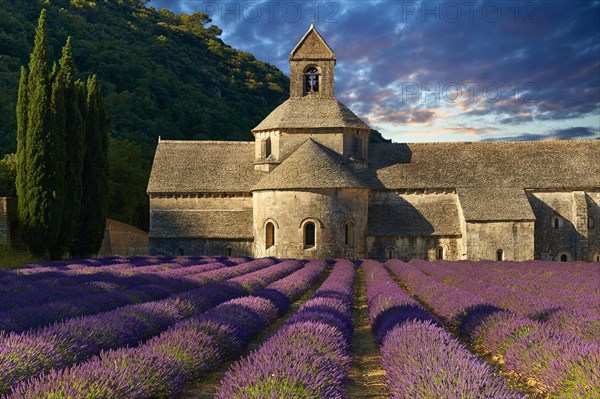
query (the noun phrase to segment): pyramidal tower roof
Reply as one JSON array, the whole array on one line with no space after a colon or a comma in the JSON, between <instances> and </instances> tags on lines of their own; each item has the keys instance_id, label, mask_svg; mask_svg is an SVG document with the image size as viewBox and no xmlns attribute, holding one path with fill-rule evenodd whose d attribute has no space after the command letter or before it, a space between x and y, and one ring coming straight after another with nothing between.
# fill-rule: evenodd
<instances>
[{"instance_id":1,"label":"pyramidal tower roof","mask_svg":"<svg viewBox=\"0 0 600 399\"><path fill-rule=\"evenodd\" d=\"M334 98L327 98L315 99L308 97L301 98L291 98L287 100L268 115L253 131L258 131L282 129L307 128L343 128L345 127L363 129L370 129L368 125L363 121L341 102Z\"/></svg>"},{"instance_id":2,"label":"pyramidal tower roof","mask_svg":"<svg viewBox=\"0 0 600 399\"><path fill-rule=\"evenodd\" d=\"M312 23L311 26L291 52L289 58L290 60L297 59L311 59L316 58L320 59L325 58L335 59L336 57L334 52L324 39L319 33Z\"/></svg>"},{"instance_id":3,"label":"pyramidal tower roof","mask_svg":"<svg viewBox=\"0 0 600 399\"><path fill-rule=\"evenodd\" d=\"M365 188L369 186L363 182L345 164L342 156L322 145L312 139L308 139L280 165L267 175L262 178L253 189L252 191L288 189L328 189L351 188Z\"/></svg>"}]
</instances>

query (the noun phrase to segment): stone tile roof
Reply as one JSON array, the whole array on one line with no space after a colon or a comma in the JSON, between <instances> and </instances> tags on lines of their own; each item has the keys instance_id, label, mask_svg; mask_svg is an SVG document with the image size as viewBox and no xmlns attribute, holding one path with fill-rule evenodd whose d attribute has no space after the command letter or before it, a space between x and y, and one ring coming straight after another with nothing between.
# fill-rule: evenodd
<instances>
[{"instance_id":1,"label":"stone tile roof","mask_svg":"<svg viewBox=\"0 0 600 399\"><path fill-rule=\"evenodd\" d=\"M166 193L227 192L250 192L251 188L260 180L261 173L253 169L255 153L255 142L199 141L177 141L163 140L158 143L147 189L148 193Z\"/></svg>"},{"instance_id":2,"label":"stone tile roof","mask_svg":"<svg viewBox=\"0 0 600 399\"><path fill-rule=\"evenodd\" d=\"M495 187L505 187L537 189L583 189L600 187L600 140L574 140L568 141L511 142L439 143L397 144L371 144L369 148L369 163L371 170L371 183L374 188L401 189L410 188Z\"/></svg>"},{"instance_id":3,"label":"stone tile roof","mask_svg":"<svg viewBox=\"0 0 600 399\"><path fill-rule=\"evenodd\" d=\"M494 188L474 187L472 188L459 188L457 191L461 207L466 221L493 221L526 220L531 221L535 220L535 216L533 212L524 190L516 188L496 187Z\"/></svg>"},{"instance_id":4,"label":"stone tile roof","mask_svg":"<svg viewBox=\"0 0 600 399\"><path fill-rule=\"evenodd\" d=\"M439 194L437 195L405 195L401 197L394 197L393 200L370 204L368 208L368 235L379 236L419 236L432 235L461 236L457 203L454 194Z\"/></svg>"},{"instance_id":5,"label":"stone tile roof","mask_svg":"<svg viewBox=\"0 0 600 399\"><path fill-rule=\"evenodd\" d=\"M148 193L250 192L254 189L281 188L309 188L362 187L369 186L375 189L425 189L429 188L510 187L516 189L586 190L600 188L600 140L548 141L534 142L371 144L369 148L369 170L353 174L338 154L317 143L305 144L267 176L253 169L255 153L254 142L184 141L161 140L157 148L148 186Z\"/></svg>"},{"instance_id":6,"label":"stone tile roof","mask_svg":"<svg viewBox=\"0 0 600 399\"><path fill-rule=\"evenodd\" d=\"M150 230L150 238L210 238L233 239L253 239L253 233L252 229L253 223L253 213L251 209L249 210L169 210L153 211L152 216Z\"/></svg>"},{"instance_id":7,"label":"stone tile roof","mask_svg":"<svg viewBox=\"0 0 600 399\"><path fill-rule=\"evenodd\" d=\"M309 138L308 140L271 172L262 178L253 190L294 189L359 188L368 188L367 184L360 180L359 175L352 172L349 167L345 165L343 157L339 154Z\"/></svg>"},{"instance_id":8,"label":"stone tile roof","mask_svg":"<svg viewBox=\"0 0 600 399\"><path fill-rule=\"evenodd\" d=\"M291 98L286 101L269 114L253 131L302 128L342 128L346 127L351 128L370 129L368 125L364 122L343 104L334 98L315 98L307 96L308 97Z\"/></svg>"}]
</instances>

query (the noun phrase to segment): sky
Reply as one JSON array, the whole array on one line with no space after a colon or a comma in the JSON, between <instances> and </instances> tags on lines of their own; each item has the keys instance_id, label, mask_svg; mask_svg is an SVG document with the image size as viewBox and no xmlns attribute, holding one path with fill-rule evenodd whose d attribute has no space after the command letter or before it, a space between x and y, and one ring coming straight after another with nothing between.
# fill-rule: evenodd
<instances>
[{"instance_id":1,"label":"sky","mask_svg":"<svg viewBox=\"0 0 600 399\"><path fill-rule=\"evenodd\" d=\"M372 127L394 142L472 141L571 139L600 139L600 0L484 1L341 0L335 1L289 0L251 1L152 0L148 5L157 9L167 8L176 13L205 12L222 31L221 40L233 47L254 54L258 59L275 65L289 76L289 54L313 22L316 28L336 54L337 62L335 73L336 97Z\"/></svg>"}]
</instances>

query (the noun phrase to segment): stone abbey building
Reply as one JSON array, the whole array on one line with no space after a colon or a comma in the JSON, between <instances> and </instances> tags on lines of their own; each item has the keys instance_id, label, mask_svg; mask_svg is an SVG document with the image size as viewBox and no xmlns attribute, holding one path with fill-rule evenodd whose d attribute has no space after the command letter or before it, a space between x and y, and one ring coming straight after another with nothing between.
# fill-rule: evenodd
<instances>
[{"instance_id":1,"label":"stone abbey building","mask_svg":"<svg viewBox=\"0 0 600 399\"><path fill-rule=\"evenodd\" d=\"M244 142L197 141L159 141L147 190L150 197L150 253L172 255L212 254L314 258L484 259L517 260L539 259L600 261L600 140L472 143L369 144L371 128L334 97L335 54L312 25L290 55L290 97L252 130L254 141Z\"/></svg>"}]
</instances>

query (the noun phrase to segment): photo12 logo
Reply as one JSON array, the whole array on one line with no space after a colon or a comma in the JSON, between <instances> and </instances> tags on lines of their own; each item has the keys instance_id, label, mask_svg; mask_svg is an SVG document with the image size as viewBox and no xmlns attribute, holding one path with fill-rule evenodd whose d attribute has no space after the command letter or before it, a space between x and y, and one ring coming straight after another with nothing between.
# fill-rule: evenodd
<instances>
[{"instance_id":1,"label":"photo12 logo","mask_svg":"<svg viewBox=\"0 0 600 399\"><path fill-rule=\"evenodd\" d=\"M288 2L278 2L274 1L258 2L248 2L244 1L234 2L208 1L202 1L200 11L210 16L214 19L219 17L221 22L247 22L251 23L268 22L272 23L279 22L291 22L293 23L309 19L317 23L339 23L338 16L340 9L339 3L335 2L302 2L298 1Z\"/></svg>"},{"instance_id":2,"label":"photo12 logo","mask_svg":"<svg viewBox=\"0 0 600 399\"><path fill-rule=\"evenodd\" d=\"M457 82L448 82L444 83L434 82L402 82L400 85L400 98L401 102L441 103L456 103L466 101L473 103L482 99L486 102L491 103L495 103L506 100L511 100L518 103L537 103L536 95L539 91L539 86L534 82L527 82L523 84L516 82L506 85L502 85L496 82L482 82L470 81L461 83Z\"/></svg>"},{"instance_id":3,"label":"photo12 logo","mask_svg":"<svg viewBox=\"0 0 600 399\"><path fill-rule=\"evenodd\" d=\"M496 23L507 18L517 23L539 23L538 19L540 8L539 2L535 1L488 1L484 2L468 1L401 1L401 14L399 19L404 23L412 21L419 21L423 23L432 22L458 23L463 22L474 23L480 21L491 23Z\"/></svg>"}]
</instances>

